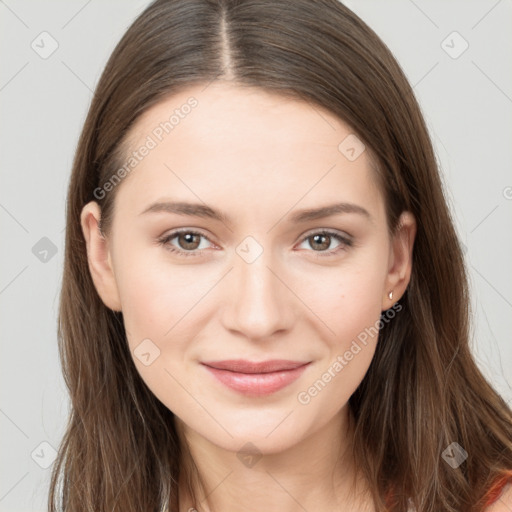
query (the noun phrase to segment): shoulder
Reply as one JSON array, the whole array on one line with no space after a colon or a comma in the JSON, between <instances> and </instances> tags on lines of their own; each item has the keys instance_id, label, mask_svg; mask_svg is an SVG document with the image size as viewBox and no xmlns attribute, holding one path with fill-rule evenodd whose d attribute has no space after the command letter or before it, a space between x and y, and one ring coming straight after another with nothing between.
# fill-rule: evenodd
<instances>
[{"instance_id":1,"label":"shoulder","mask_svg":"<svg viewBox=\"0 0 512 512\"><path fill-rule=\"evenodd\" d=\"M503 487L501 494L497 498L490 506L486 507L484 512L512 512L512 482Z\"/></svg>"}]
</instances>

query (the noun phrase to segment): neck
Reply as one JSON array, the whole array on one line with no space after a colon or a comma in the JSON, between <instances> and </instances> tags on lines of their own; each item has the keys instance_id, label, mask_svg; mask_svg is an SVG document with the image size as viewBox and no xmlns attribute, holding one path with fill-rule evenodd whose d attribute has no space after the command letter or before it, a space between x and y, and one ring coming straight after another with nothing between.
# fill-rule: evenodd
<instances>
[{"instance_id":1,"label":"neck","mask_svg":"<svg viewBox=\"0 0 512 512\"><path fill-rule=\"evenodd\" d=\"M260 454L253 454L254 460L249 457L247 465L243 464L236 452L226 450L213 444L190 429L177 418L177 431L184 450L181 474L179 480L180 512L218 512L233 509L233 504L237 504L237 509L249 512L278 510L282 512L296 512L300 510L318 510L369 511L373 510L364 480L358 472L352 455L353 419L348 404L329 422L298 444L279 452Z\"/></svg>"}]
</instances>

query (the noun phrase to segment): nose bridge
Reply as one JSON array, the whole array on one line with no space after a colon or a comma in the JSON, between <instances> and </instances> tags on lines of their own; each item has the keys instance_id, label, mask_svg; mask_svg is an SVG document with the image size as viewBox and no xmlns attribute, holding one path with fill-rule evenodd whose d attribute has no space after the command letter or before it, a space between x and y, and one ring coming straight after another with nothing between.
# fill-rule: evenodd
<instances>
[{"instance_id":1,"label":"nose bridge","mask_svg":"<svg viewBox=\"0 0 512 512\"><path fill-rule=\"evenodd\" d=\"M270 336L275 332L287 328L291 317L290 293L276 275L277 263L273 261L271 249L266 250L250 236L237 247L234 257L234 267L231 278L232 291L229 295L228 305L225 312L224 321L227 328L239 331L248 337L258 339Z\"/></svg>"}]
</instances>

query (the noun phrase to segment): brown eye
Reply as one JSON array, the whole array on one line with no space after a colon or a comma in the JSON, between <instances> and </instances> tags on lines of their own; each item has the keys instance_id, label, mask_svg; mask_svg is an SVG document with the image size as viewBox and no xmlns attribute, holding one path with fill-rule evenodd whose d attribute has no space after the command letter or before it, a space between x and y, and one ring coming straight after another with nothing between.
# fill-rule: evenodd
<instances>
[{"instance_id":1,"label":"brown eye","mask_svg":"<svg viewBox=\"0 0 512 512\"><path fill-rule=\"evenodd\" d=\"M354 244L349 236L344 236L338 233L324 230L310 235L304 238L302 244L308 243L307 244L316 254L318 256L329 256L339 252L345 250ZM336 246L332 247L333 241L338 243Z\"/></svg>"},{"instance_id":2,"label":"brown eye","mask_svg":"<svg viewBox=\"0 0 512 512\"><path fill-rule=\"evenodd\" d=\"M185 232L177 235L175 238L177 238L180 248L188 250L193 250L197 249L200 243L201 236L195 233L189 232Z\"/></svg>"},{"instance_id":3,"label":"brown eye","mask_svg":"<svg viewBox=\"0 0 512 512\"><path fill-rule=\"evenodd\" d=\"M309 237L308 238L308 239L313 241L309 243L313 249L324 250L328 249L330 245L331 241L331 237L329 235L321 234L316 234Z\"/></svg>"},{"instance_id":4,"label":"brown eye","mask_svg":"<svg viewBox=\"0 0 512 512\"><path fill-rule=\"evenodd\" d=\"M211 243L207 237L201 233L194 231L185 229L180 231L175 231L166 235L159 239L159 243L171 252L176 253L181 256L199 256L203 255L204 249L208 247L208 243ZM201 247L202 240L206 240L206 246Z\"/></svg>"}]
</instances>

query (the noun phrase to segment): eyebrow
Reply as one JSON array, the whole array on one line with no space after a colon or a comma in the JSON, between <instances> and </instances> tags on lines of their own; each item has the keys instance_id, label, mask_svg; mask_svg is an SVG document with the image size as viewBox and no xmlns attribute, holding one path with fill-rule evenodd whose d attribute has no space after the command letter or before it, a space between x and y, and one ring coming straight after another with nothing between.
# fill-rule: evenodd
<instances>
[{"instance_id":1,"label":"eyebrow","mask_svg":"<svg viewBox=\"0 0 512 512\"><path fill-rule=\"evenodd\" d=\"M335 204L329 205L317 208L308 209L295 212L291 217L290 220L295 223L304 222L323 218L338 214L359 214L365 216L368 220L372 220L370 213L364 208L358 205L351 203L337 203Z\"/></svg>"},{"instance_id":2,"label":"eyebrow","mask_svg":"<svg viewBox=\"0 0 512 512\"><path fill-rule=\"evenodd\" d=\"M225 223L229 223L229 217L222 212L215 210L204 204L183 202L169 202L165 201L163 202L156 202L147 208L139 214L166 212L180 215L210 218Z\"/></svg>"},{"instance_id":3,"label":"eyebrow","mask_svg":"<svg viewBox=\"0 0 512 512\"><path fill-rule=\"evenodd\" d=\"M214 209L204 204L184 202L175 202L163 201L154 203L140 213L139 215L163 212L187 216L210 218L226 224L230 224L231 220L229 216L223 212ZM366 209L356 204L343 202L345 203L337 203L320 207L296 211L291 216L289 220L294 223L300 223L320 219L338 214L358 214L363 216L372 222L372 217Z\"/></svg>"}]
</instances>

